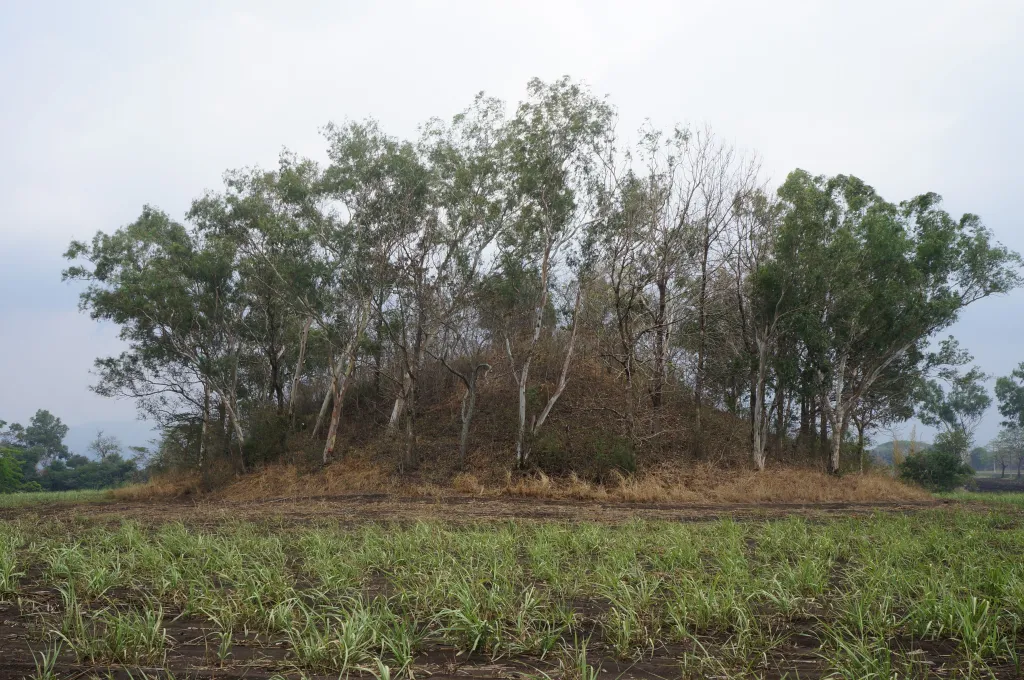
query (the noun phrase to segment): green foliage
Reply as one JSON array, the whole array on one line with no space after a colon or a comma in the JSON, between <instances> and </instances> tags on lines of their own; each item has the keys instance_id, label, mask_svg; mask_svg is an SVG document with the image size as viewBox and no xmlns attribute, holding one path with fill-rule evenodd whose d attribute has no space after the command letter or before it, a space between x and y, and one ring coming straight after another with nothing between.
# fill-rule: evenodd
<instances>
[{"instance_id":1,"label":"green foliage","mask_svg":"<svg viewBox=\"0 0 1024 680\"><path fill-rule=\"evenodd\" d=\"M1020 285L1019 256L993 241L990 233L973 214L955 219L942 209L940 196L928 193L899 204L889 203L859 178L847 176L823 177L799 171L792 172L778 192L788 207L777 242L779 277L795 298L799 313L793 313L790 324L806 349L809 368L818 377L816 387L828 399L826 412L834 435L832 468L837 470L841 424L888 367L920 349L930 336L954 323L963 307L987 296L1008 291ZM976 381L969 380L965 404L975 410L984 401L974 388Z\"/></svg>"},{"instance_id":2,"label":"green foliage","mask_svg":"<svg viewBox=\"0 0 1024 680\"><path fill-rule=\"evenodd\" d=\"M990 378L975 365L963 373L956 367L974 360L969 354L961 350L953 337L943 342L937 357L951 357L950 364L941 366L938 372L940 380L929 380L922 383L918 397L920 403L918 414L924 424L942 428L947 432L959 432L963 443L962 457L966 460L975 429L991 403L991 398L983 383Z\"/></svg>"},{"instance_id":3,"label":"green foliage","mask_svg":"<svg viewBox=\"0 0 1024 680\"><path fill-rule=\"evenodd\" d=\"M603 481L613 472L624 474L636 473L637 465L634 449L629 439L618 436L601 434L594 438L592 443L595 472L599 481Z\"/></svg>"},{"instance_id":4,"label":"green foliage","mask_svg":"<svg viewBox=\"0 0 1024 680\"><path fill-rule=\"evenodd\" d=\"M937 437L935 443L930 449L909 456L899 467L899 473L902 479L917 484L934 491L948 491L961 486L974 475L974 470L962 459L967 443L966 437L958 431L940 433Z\"/></svg>"},{"instance_id":5,"label":"green foliage","mask_svg":"<svg viewBox=\"0 0 1024 680\"><path fill-rule=\"evenodd\" d=\"M1017 367L1007 376L999 377L996 382L995 391L997 397L999 412L1005 419L1005 423L1024 427L1024 362Z\"/></svg>"},{"instance_id":6,"label":"green foliage","mask_svg":"<svg viewBox=\"0 0 1024 680\"><path fill-rule=\"evenodd\" d=\"M67 434L69 428L62 423L60 418L56 417L47 410L38 410L32 417L28 426L24 430L22 440L26 448L41 447L45 453L46 458L66 458L69 454L67 447L63 444L63 440Z\"/></svg>"},{"instance_id":7,"label":"green foliage","mask_svg":"<svg viewBox=\"0 0 1024 680\"><path fill-rule=\"evenodd\" d=\"M0 447L0 493L12 493L21 490L24 483L21 467L21 462L17 458L18 453L15 449L7 447Z\"/></svg>"},{"instance_id":8,"label":"green foliage","mask_svg":"<svg viewBox=\"0 0 1024 680\"><path fill-rule=\"evenodd\" d=\"M85 489L104 489L120 486L131 480L137 469L134 461L124 459L121 455L114 453L99 461L93 461L81 456L71 456L67 462L56 461L42 471L39 481L43 489L50 491L65 491Z\"/></svg>"},{"instance_id":9,"label":"green foliage","mask_svg":"<svg viewBox=\"0 0 1024 680\"><path fill-rule=\"evenodd\" d=\"M0 596L8 602L47 589L60 595L29 622L36 634L24 641L36 650L57 641L77 659L62 659L95 669L117 664L123 673L154 672L172 659L179 676L211 671L211 662L224 666L217 675L241 675L268 668L296 677L311 674L421 677L436 669L437 649L451 650L466 675L497 663L548 669L555 678L594 680L616 658L644 669L650 661L684 678L797 677L887 678L922 677L932 662L942 662L951 677L1016 677L1024 599L1020 553L1024 532L1016 512L1021 496L977 512L956 504L940 510L861 516L686 523L636 520L621 524L507 520L468 525L429 521L388 524L322 523L298 526L223 520L195 525L37 518L0 522ZM206 658L175 654L184 644L206 646ZM261 646L283 649L284 656L253 662ZM172 626L164 612L173 612L195 627Z\"/></svg>"},{"instance_id":10,"label":"green foliage","mask_svg":"<svg viewBox=\"0 0 1024 680\"><path fill-rule=\"evenodd\" d=\"M0 493L51 491L66 491L109 488L125 484L138 472L137 461L124 459L120 452L120 445L115 438L99 434L91 447L100 457L99 462L69 452L63 441L68 429L59 419L46 410L39 410L32 418L29 427L23 428L16 424L10 425L6 433L0 433Z\"/></svg>"}]
</instances>

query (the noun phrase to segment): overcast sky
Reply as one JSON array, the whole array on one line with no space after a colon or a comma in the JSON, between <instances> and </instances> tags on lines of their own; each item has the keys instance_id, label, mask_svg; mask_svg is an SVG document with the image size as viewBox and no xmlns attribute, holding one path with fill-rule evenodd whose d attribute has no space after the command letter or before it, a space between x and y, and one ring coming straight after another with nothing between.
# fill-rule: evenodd
<instances>
[{"instance_id":1,"label":"overcast sky","mask_svg":"<svg viewBox=\"0 0 1024 680\"><path fill-rule=\"evenodd\" d=\"M479 90L516 102L532 76L550 79L566 74L585 81L616 104L627 136L648 118L657 126L705 122L738 147L761 155L765 173L777 182L796 166L820 174L856 174L894 202L928 190L941 193L950 212L977 212L1003 243L1024 251L1018 206L1023 185L1024 2L944 1L605 2L341 2L49 2L0 2L0 419L25 421L38 408L48 408L69 423L132 420L134 405L99 398L87 390L93 358L118 350L115 328L101 327L76 311L76 290L58 279L67 242L129 223L148 202L181 218L192 198L218 185L225 168L273 164L282 147L319 158L324 152L318 130L329 121L375 116L394 135L412 135L423 120L461 111ZM990 374L1006 374L1024 358L1024 293L982 302L965 312L953 332ZM978 436L983 443L995 434L999 419L993 408Z\"/></svg>"}]
</instances>

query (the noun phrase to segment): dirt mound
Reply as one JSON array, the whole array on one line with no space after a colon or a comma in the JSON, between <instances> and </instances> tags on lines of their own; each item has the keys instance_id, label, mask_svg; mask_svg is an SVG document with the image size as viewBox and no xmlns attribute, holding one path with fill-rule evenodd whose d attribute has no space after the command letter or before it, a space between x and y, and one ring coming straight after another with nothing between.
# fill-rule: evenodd
<instances>
[{"instance_id":1,"label":"dirt mound","mask_svg":"<svg viewBox=\"0 0 1024 680\"><path fill-rule=\"evenodd\" d=\"M328 466L322 470L305 473L295 465L274 465L242 477L214 494L216 498L231 501L253 501L271 498L303 498L372 493L411 497L475 496L480 497L523 497L633 503L714 504L760 504L851 503L924 501L932 499L928 493L880 473L858 474L834 477L809 469L780 467L760 472L719 468L706 464L687 470L664 466L654 471L630 476L617 475L603 483L586 481L573 474L562 477L552 477L540 472L517 476L509 475L500 483L485 483L472 473L462 473L452 478L449 484L422 483L389 474L370 461L350 458Z\"/></svg>"}]
</instances>

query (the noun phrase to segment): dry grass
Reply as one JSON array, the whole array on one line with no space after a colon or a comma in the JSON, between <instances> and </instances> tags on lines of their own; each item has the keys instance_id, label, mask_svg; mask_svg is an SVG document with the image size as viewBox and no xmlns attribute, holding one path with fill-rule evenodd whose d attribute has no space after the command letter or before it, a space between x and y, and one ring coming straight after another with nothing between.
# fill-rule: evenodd
<instances>
[{"instance_id":1,"label":"dry grass","mask_svg":"<svg viewBox=\"0 0 1024 680\"><path fill-rule=\"evenodd\" d=\"M217 497L233 501L245 501L272 498L306 498L357 493L399 492L399 486L380 466L359 457L347 457L313 473L304 473L296 466L287 464L273 465L241 477L233 483L216 493Z\"/></svg>"},{"instance_id":2,"label":"dry grass","mask_svg":"<svg viewBox=\"0 0 1024 680\"><path fill-rule=\"evenodd\" d=\"M655 471L629 477L619 476L605 484L592 483L573 475L557 479L541 472L515 477L508 474L503 484L486 484L469 471L458 474L446 485L411 482L389 475L375 463L358 458L348 458L317 472L304 473L292 465L275 465L242 477L214 495L229 501L248 501L275 498L310 498L360 493L385 493L400 496L437 497L467 495L495 498L505 496L636 503L711 504L777 504L926 501L932 498L927 492L907 485L883 473L852 474L837 478L805 468L780 467L760 472L717 468L708 463L686 471L665 466ZM145 497L146 487L141 487L136 497Z\"/></svg>"},{"instance_id":3,"label":"dry grass","mask_svg":"<svg viewBox=\"0 0 1024 680\"><path fill-rule=\"evenodd\" d=\"M116 500L128 502L135 501L162 500L174 499L201 493L201 481L198 475L184 474L179 473L158 476L143 484L136 484L112 490L112 495Z\"/></svg>"},{"instance_id":4,"label":"dry grass","mask_svg":"<svg viewBox=\"0 0 1024 680\"><path fill-rule=\"evenodd\" d=\"M572 475L565 480L555 480L542 473L510 482L502 491L508 495L587 500L607 500L644 503L710 503L727 504L877 502L923 501L932 499L926 491L905 484L883 473L856 474L834 477L815 470L800 468L777 468L759 472L739 470L721 470L709 465L703 465L689 471L676 471L666 467L655 472L629 477L621 477L607 485L593 484Z\"/></svg>"}]
</instances>

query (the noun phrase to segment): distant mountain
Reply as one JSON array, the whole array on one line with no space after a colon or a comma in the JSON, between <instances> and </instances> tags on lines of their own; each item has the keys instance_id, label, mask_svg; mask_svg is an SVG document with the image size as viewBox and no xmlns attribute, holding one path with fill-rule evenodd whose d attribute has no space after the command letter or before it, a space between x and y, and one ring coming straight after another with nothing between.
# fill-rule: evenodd
<instances>
[{"instance_id":1,"label":"distant mountain","mask_svg":"<svg viewBox=\"0 0 1024 680\"><path fill-rule=\"evenodd\" d=\"M872 455L878 460L888 465L892 464L893 451L894 441L888 441L880 444L871 450ZM920 452L928 449L932 446L928 443L919 441L912 442L908 440L897 440L897 444L904 459L910 451L912 444L916 451Z\"/></svg>"},{"instance_id":2,"label":"distant mountain","mask_svg":"<svg viewBox=\"0 0 1024 680\"><path fill-rule=\"evenodd\" d=\"M158 438L159 432L150 422L136 420L134 421L97 421L84 423L69 426L69 432L64 441L70 451L77 454L92 456L88 449L89 445L95 438L98 431L102 430L105 435L113 435L119 439L126 453L130 454L127 447L134 446L142 446L152 450L153 446L151 440Z\"/></svg>"}]
</instances>

